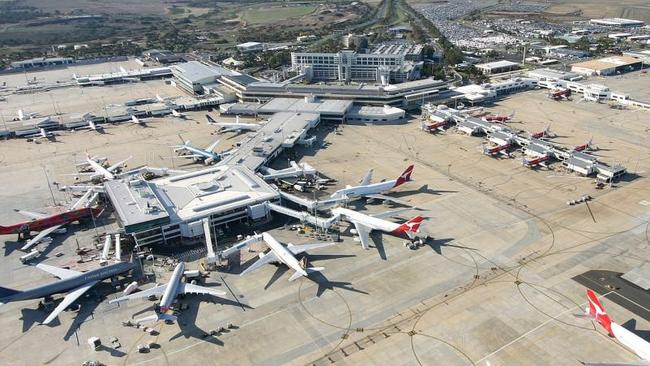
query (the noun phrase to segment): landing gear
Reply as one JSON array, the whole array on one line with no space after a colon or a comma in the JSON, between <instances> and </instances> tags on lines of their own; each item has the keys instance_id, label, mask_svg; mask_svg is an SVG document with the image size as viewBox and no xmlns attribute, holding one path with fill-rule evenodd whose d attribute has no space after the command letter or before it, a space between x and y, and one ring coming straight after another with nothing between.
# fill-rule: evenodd
<instances>
[{"instance_id":1,"label":"landing gear","mask_svg":"<svg viewBox=\"0 0 650 366\"><path fill-rule=\"evenodd\" d=\"M424 245L429 238L428 236L424 238L418 237L413 238L409 241L406 241L402 244L406 247L412 250L415 250Z\"/></svg>"}]
</instances>

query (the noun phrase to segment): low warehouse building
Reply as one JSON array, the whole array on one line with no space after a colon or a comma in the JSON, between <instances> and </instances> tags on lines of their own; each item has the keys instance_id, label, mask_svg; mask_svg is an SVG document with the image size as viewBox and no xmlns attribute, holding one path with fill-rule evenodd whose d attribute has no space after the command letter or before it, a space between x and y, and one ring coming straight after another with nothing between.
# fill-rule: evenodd
<instances>
[{"instance_id":1,"label":"low warehouse building","mask_svg":"<svg viewBox=\"0 0 650 366\"><path fill-rule=\"evenodd\" d=\"M617 74L641 69L642 65L642 60L631 56L612 56L604 58L577 63L572 65L571 71L577 73L584 75L597 75L604 76Z\"/></svg>"},{"instance_id":2,"label":"low warehouse building","mask_svg":"<svg viewBox=\"0 0 650 366\"><path fill-rule=\"evenodd\" d=\"M478 64L474 66L479 70L485 75L489 75L501 73L510 71L515 70L519 68L519 64L510 61L504 60L500 60L502 61L497 61L488 63Z\"/></svg>"}]
</instances>

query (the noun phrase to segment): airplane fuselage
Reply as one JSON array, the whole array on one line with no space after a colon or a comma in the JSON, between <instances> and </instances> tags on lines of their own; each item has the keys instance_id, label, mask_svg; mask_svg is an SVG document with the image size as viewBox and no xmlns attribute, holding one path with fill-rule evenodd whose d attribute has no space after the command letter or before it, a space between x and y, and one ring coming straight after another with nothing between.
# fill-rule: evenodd
<instances>
[{"instance_id":1,"label":"airplane fuselage","mask_svg":"<svg viewBox=\"0 0 650 366\"><path fill-rule=\"evenodd\" d=\"M176 266L162 297L159 305L161 313L165 313L171 306L178 293L178 288L185 270L185 266L183 261Z\"/></svg>"},{"instance_id":2,"label":"airplane fuselage","mask_svg":"<svg viewBox=\"0 0 650 366\"><path fill-rule=\"evenodd\" d=\"M67 292L71 290L93 281L101 281L128 271L135 268L135 263L127 262L121 262L102 267L83 273L78 276L60 280L56 282L28 289L2 299L2 302L19 301L43 298L56 294Z\"/></svg>"},{"instance_id":3,"label":"airplane fuselage","mask_svg":"<svg viewBox=\"0 0 650 366\"><path fill-rule=\"evenodd\" d=\"M650 343L645 340L634 333L623 327L618 324L611 322L611 328L614 335L620 342L631 350L644 360L650 360Z\"/></svg>"},{"instance_id":4,"label":"airplane fuselage","mask_svg":"<svg viewBox=\"0 0 650 366\"><path fill-rule=\"evenodd\" d=\"M105 168L100 164L93 160L94 159L87 158L87 162L91 167L97 174L97 176L102 177L107 180L113 180L115 177L115 175Z\"/></svg>"},{"instance_id":5,"label":"airplane fuselage","mask_svg":"<svg viewBox=\"0 0 650 366\"><path fill-rule=\"evenodd\" d=\"M345 196L350 198L362 196L372 194L376 194L384 192L389 190L396 186L396 180L391 180L387 181L370 184L350 187L338 190L331 195L331 198L343 197Z\"/></svg>"},{"instance_id":6,"label":"airplane fuselage","mask_svg":"<svg viewBox=\"0 0 650 366\"><path fill-rule=\"evenodd\" d=\"M201 156L204 159L209 159L213 162L218 162L221 160L221 156L219 154L201 149L195 147L190 145L184 145L184 149L192 153L192 154Z\"/></svg>"},{"instance_id":7,"label":"airplane fuselage","mask_svg":"<svg viewBox=\"0 0 650 366\"><path fill-rule=\"evenodd\" d=\"M356 211L344 208L336 208L331 211L335 215L339 215L346 219L351 221L355 221L359 222L373 230L377 230L388 233L392 233L401 226L400 224L367 215L360 213Z\"/></svg>"},{"instance_id":8,"label":"airplane fuselage","mask_svg":"<svg viewBox=\"0 0 650 366\"><path fill-rule=\"evenodd\" d=\"M61 225L70 223L92 215L97 215L102 211L98 208L81 208L39 219L20 223L5 227L0 225L0 235L25 233L34 231L37 232L57 225Z\"/></svg>"},{"instance_id":9,"label":"airplane fuselage","mask_svg":"<svg viewBox=\"0 0 650 366\"><path fill-rule=\"evenodd\" d=\"M298 272L304 276L307 276L307 272L303 269L298 261L292 253L272 236L265 232L261 235L263 235L264 240L271 250L277 257L280 261L292 269Z\"/></svg>"}]
</instances>

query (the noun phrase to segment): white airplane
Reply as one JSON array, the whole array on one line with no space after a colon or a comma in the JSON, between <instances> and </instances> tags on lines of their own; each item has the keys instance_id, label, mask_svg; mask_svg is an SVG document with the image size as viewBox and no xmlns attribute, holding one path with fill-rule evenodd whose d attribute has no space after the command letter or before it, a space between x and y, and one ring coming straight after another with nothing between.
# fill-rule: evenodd
<instances>
[{"instance_id":1,"label":"white airplane","mask_svg":"<svg viewBox=\"0 0 650 366\"><path fill-rule=\"evenodd\" d=\"M411 240L419 240L416 235L419 231L420 224L425 219L421 216L417 216L401 224L385 220L382 218L394 215L396 211L387 212L373 215L364 214L347 208L337 207L332 210L332 214L343 219L353 224L356 228L350 231L353 234L357 234L360 242L364 249L369 249L369 236L372 231L377 230L392 235L400 237L405 237Z\"/></svg>"},{"instance_id":2,"label":"white airplane","mask_svg":"<svg viewBox=\"0 0 650 366\"><path fill-rule=\"evenodd\" d=\"M303 268L295 255L302 253L308 250L335 245L333 242L325 243L320 243L300 245L294 245L290 243L285 247L270 234L265 232L261 234L257 234L250 238L245 240L245 245L236 245L238 251L256 241L263 241L271 250L265 254L260 253L259 258L257 261L241 273L242 276L257 269L266 264L277 262L284 264L295 271L288 281L293 281L302 276L307 276L311 273L321 271L325 268L321 267L313 267Z\"/></svg>"},{"instance_id":3,"label":"white airplane","mask_svg":"<svg viewBox=\"0 0 650 366\"><path fill-rule=\"evenodd\" d=\"M174 152L179 153L180 157L193 159L195 162L202 161L206 165L217 163L223 159L223 155L213 151L221 140L217 140L205 148L201 148L191 145L189 140L185 141L180 134L178 135L181 140L182 144L171 146L174 148Z\"/></svg>"},{"instance_id":4,"label":"white airplane","mask_svg":"<svg viewBox=\"0 0 650 366\"><path fill-rule=\"evenodd\" d=\"M375 183L371 183L373 169L369 170L365 177L361 180L360 185L354 186L349 185L342 189L336 191L329 197L334 198L344 198L351 199L363 197L368 198L377 199L385 201L391 201L399 204L410 205L410 203L382 194L411 180L411 175L415 166L411 165L396 179Z\"/></svg>"},{"instance_id":5,"label":"white airplane","mask_svg":"<svg viewBox=\"0 0 650 366\"><path fill-rule=\"evenodd\" d=\"M50 141L54 141L55 139L56 134L52 132L48 131L46 131L43 127L39 128L39 132L30 134L28 135L24 135L25 138L30 138L36 140L46 139Z\"/></svg>"},{"instance_id":6,"label":"white airplane","mask_svg":"<svg viewBox=\"0 0 650 366\"><path fill-rule=\"evenodd\" d=\"M610 317L606 314L605 310L593 290L587 289L588 304L585 310L586 316L598 322L608 333L610 337L614 337L622 344L636 354L643 361L635 363L592 363L588 362L583 364L593 366L615 365L622 366L633 366L650 365L650 343L627 329L612 321Z\"/></svg>"},{"instance_id":7,"label":"white airplane","mask_svg":"<svg viewBox=\"0 0 650 366\"><path fill-rule=\"evenodd\" d=\"M27 112L21 109L20 108L17 112L17 116L18 120L22 121L36 118L37 116L38 118L38 113L32 112Z\"/></svg>"},{"instance_id":8,"label":"white airplane","mask_svg":"<svg viewBox=\"0 0 650 366\"><path fill-rule=\"evenodd\" d=\"M89 176L91 181L104 180L112 180L116 178L117 170L126 166L125 162L132 158L132 155L128 158L118 162L108 167L104 167L100 162L101 160L96 159L87 154L85 162L79 166L88 166L91 171L85 172L80 172L73 175L78 176L82 175Z\"/></svg>"},{"instance_id":9,"label":"white airplane","mask_svg":"<svg viewBox=\"0 0 650 366\"><path fill-rule=\"evenodd\" d=\"M183 119L187 119L187 116L183 113L176 111L178 110L172 109L171 110L172 116L178 118Z\"/></svg>"},{"instance_id":10,"label":"white airplane","mask_svg":"<svg viewBox=\"0 0 650 366\"><path fill-rule=\"evenodd\" d=\"M290 167L288 168L277 170L263 166L259 169L264 173L263 178L266 180L270 180L286 178L308 176L313 176L317 173L316 169L307 163L306 162L298 163L294 161L289 161Z\"/></svg>"},{"instance_id":11,"label":"white airplane","mask_svg":"<svg viewBox=\"0 0 650 366\"><path fill-rule=\"evenodd\" d=\"M144 125L144 122L140 119L134 115L131 115L131 121L133 124L140 125Z\"/></svg>"},{"instance_id":12,"label":"white airplane","mask_svg":"<svg viewBox=\"0 0 650 366\"><path fill-rule=\"evenodd\" d=\"M209 125L213 125L219 127L218 133L232 132L241 133L247 131L255 131L261 128L263 125L252 123L240 123L238 115L235 123L217 122L211 117L207 114L206 116Z\"/></svg>"},{"instance_id":13,"label":"white airplane","mask_svg":"<svg viewBox=\"0 0 650 366\"><path fill-rule=\"evenodd\" d=\"M138 324L151 321L163 320L168 321L176 321L176 316L168 313L172 306L176 298L180 294L202 294L222 297L226 295L225 292L181 281L185 273L185 264L182 262L176 266L168 283L117 298L108 302L111 304L122 301L140 298L147 298L153 295L158 296L162 296L160 304L155 307L156 314L136 321Z\"/></svg>"}]
</instances>

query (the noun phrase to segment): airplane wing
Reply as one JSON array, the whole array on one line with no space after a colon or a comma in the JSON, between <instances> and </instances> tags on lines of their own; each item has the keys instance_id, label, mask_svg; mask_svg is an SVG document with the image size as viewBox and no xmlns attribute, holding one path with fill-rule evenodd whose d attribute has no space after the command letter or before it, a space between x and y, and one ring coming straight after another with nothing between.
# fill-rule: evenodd
<instances>
[{"instance_id":1,"label":"airplane wing","mask_svg":"<svg viewBox=\"0 0 650 366\"><path fill-rule=\"evenodd\" d=\"M216 140L216 141L206 147L205 150L211 152L215 149L218 144L219 144L220 140Z\"/></svg>"},{"instance_id":2,"label":"airplane wing","mask_svg":"<svg viewBox=\"0 0 650 366\"><path fill-rule=\"evenodd\" d=\"M123 160L112 165L105 169L108 170L109 172L113 172L116 169L121 166L127 161L131 159L133 157L129 157L129 158Z\"/></svg>"},{"instance_id":3,"label":"airplane wing","mask_svg":"<svg viewBox=\"0 0 650 366\"><path fill-rule=\"evenodd\" d=\"M376 218L383 219L396 216L398 214L403 212L412 210L412 208L402 208L400 209L392 210L370 215L369 216Z\"/></svg>"},{"instance_id":4,"label":"airplane wing","mask_svg":"<svg viewBox=\"0 0 650 366\"><path fill-rule=\"evenodd\" d=\"M16 209L14 211L22 215L36 220L36 219L40 219L48 216L48 215L41 213L24 210L20 210Z\"/></svg>"},{"instance_id":5,"label":"airplane wing","mask_svg":"<svg viewBox=\"0 0 650 366\"><path fill-rule=\"evenodd\" d=\"M398 204L407 206L411 206L411 203L408 202L400 199L385 195L379 194L366 194L368 195L364 195L364 197L393 202Z\"/></svg>"},{"instance_id":6,"label":"airplane wing","mask_svg":"<svg viewBox=\"0 0 650 366\"><path fill-rule=\"evenodd\" d=\"M25 243L22 248L20 249L24 251L28 250L35 245L41 241L50 234L55 231L62 227L64 225L56 225L49 228L45 229L41 231L35 236Z\"/></svg>"},{"instance_id":7,"label":"airplane wing","mask_svg":"<svg viewBox=\"0 0 650 366\"><path fill-rule=\"evenodd\" d=\"M369 236L371 229L371 228L357 221L352 222L354 225L360 240L361 244L364 249L369 249Z\"/></svg>"},{"instance_id":8,"label":"airplane wing","mask_svg":"<svg viewBox=\"0 0 650 366\"><path fill-rule=\"evenodd\" d=\"M50 314L42 323L46 325L56 318L59 314L69 306L99 281L92 281L75 289L67 294L63 300Z\"/></svg>"},{"instance_id":9,"label":"airplane wing","mask_svg":"<svg viewBox=\"0 0 650 366\"><path fill-rule=\"evenodd\" d=\"M182 283L179 287L178 292L184 294L190 293L193 294L202 294L215 296L222 297L226 295L226 292L209 288L202 286L195 285L188 283Z\"/></svg>"},{"instance_id":10,"label":"airplane wing","mask_svg":"<svg viewBox=\"0 0 650 366\"><path fill-rule=\"evenodd\" d=\"M127 300L142 298L146 298L153 295L158 295L156 296L162 295L165 291L167 284L157 286L144 290L114 299L109 301L110 304Z\"/></svg>"},{"instance_id":11,"label":"airplane wing","mask_svg":"<svg viewBox=\"0 0 650 366\"><path fill-rule=\"evenodd\" d=\"M44 264L38 264L36 267L57 277L61 279L66 279L78 276L82 274L82 272L61 268L48 265Z\"/></svg>"},{"instance_id":12,"label":"airplane wing","mask_svg":"<svg viewBox=\"0 0 650 366\"><path fill-rule=\"evenodd\" d=\"M319 248L335 245L336 243L332 242L329 242L325 243L317 243L311 244L297 245L293 245L291 244L286 247L295 255L314 249Z\"/></svg>"},{"instance_id":13,"label":"airplane wing","mask_svg":"<svg viewBox=\"0 0 650 366\"><path fill-rule=\"evenodd\" d=\"M257 269L266 264L279 260L273 251L272 251L270 252L269 252L261 258L259 259L239 275L243 275L242 276Z\"/></svg>"}]
</instances>

